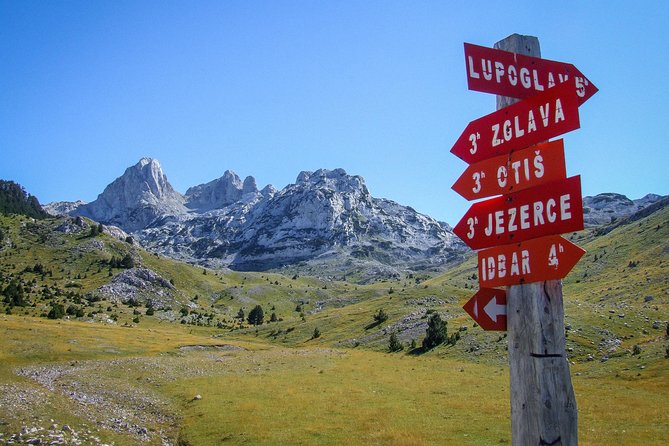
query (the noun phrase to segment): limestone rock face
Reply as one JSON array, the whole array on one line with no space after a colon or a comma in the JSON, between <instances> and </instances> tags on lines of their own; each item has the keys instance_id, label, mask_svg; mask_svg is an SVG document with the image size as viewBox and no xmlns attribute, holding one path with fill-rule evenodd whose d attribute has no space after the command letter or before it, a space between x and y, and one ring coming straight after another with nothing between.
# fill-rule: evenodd
<instances>
[{"instance_id":1,"label":"limestone rock face","mask_svg":"<svg viewBox=\"0 0 669 446\"><path fill-rule=\"evenodd\" d=\"M649 194L637 200L632 200L624 195L613 193L604 193L589 197L583 197L584 219L586 226L594 226L613 223L618 220L629 216L659 201L665 197L655 194Z\"/></svg>"},{"instance_id":2,"label":"limestone rock face","mask_svg":"<svg viewBox=\"0 0 669 446\"><path fill-rule=\"evenodd\" d=\"M96 221L118 226L130 232L145 228L166 216L180 215L186 212L183 196L174 190L164 174L158 161L150 158L142 158L137 164L126 169L125 173L108 185L95 201L78 207L73 213L91 218Z\"/></svg>"},{"instance_id":3,"label":"limestone rock face","mask_svg":"<svg viewBox=\"0 0 669 446\"><path fill-rule=\"evenodd\" d=\"M228 171L219 179L188 189L185 196L186 212L157 219L151 224L139 229L133 228L129 231L148 249L182 260L243 270L262 270L290 265L324 256L347 258L387 265L439 265L467 250L461 241L454 236L449 226L438 222L409 208L388 200L373 198L362 177L347 174L343 169L313 171L300 172L295 182L278 191L270 185L259 191L255 179L248 176L243 182L234 172Z\"/></svg>"},{"instance_id":4,"label":"limestone rock face","mask_svg":"<svg viewBox=\"0 0 669 446\"><path fill-rule=\"evenodd\" d=\"M174 294L175 288L171 283L150 269L144 268L132 268L121 273L114 277L111 282L94 291L93 294L102 298L107 299L113 302L121 302L126 303L131 299L144 304L150 303L155 309L160 309L174 304Z\"/></svg>"},{"instance_id":5,"label":"limestone rock face","mask_svg":"<svg viewBox=\"0 0 669 446\"><path fill-rule=\"evenodd\" d=\"M294 183L279 191L270 184L259 191L255 178L250 176L243 181L232 171L226 171L222 177L207 183L189 188L184 196L173 190L156 159L144 158L108 186L94 202L73 207L69 214L89 217L106 225L115 225L127 232L147 249L185 261L244 270L265 270L325 258L334 258L341 262L373 263L376 269L410 265L424 267L442 264L468 250L452 232L449 226L392 201L373 197L361 176L349 175L343 169L308 171L301 172Z\"/></svg>"},{"instance_id":6,"label":"limestone rock face","mask_svg":"<svg viewBox=\"0 0 669 446\"><path fill-rule=\"evenodd\" d=\"M186 193L186 203L188 207L199 212L203 212L214 209L218 209L232 204L241 199L245 193L258 193L254 177L249 177L242 183L241 179L234 172L227 170L222 177L208 183L189 188Z\"/></svg>"}]
</instances>

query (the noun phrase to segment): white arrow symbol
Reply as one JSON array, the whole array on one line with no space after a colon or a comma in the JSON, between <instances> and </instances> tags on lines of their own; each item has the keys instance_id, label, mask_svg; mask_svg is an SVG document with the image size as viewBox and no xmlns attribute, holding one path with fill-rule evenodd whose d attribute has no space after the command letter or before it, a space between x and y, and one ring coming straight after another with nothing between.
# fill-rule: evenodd
<instances>
[{"instance_id":1,"label":"white arrow symbol","mask_svg":"<svg viewBox=\"0 0 669 446\"><path fill-rule=\"evenodd\" d=\"M502 315L506 316L506 305L501 305L497 304L496 296L494 297L485 305L484 309L485 313L496 323L497 321L497 317Z\"/></svg>"}]
</instances>

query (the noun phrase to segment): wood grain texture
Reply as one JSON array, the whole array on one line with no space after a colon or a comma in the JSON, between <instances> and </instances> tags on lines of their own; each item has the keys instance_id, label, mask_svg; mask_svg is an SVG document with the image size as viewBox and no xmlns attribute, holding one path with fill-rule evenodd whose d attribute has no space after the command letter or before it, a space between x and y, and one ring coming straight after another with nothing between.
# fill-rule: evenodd
<instances>
[{"instance_id":1,"label":"wood grain texture","mask_svg":"<svg viewBox=\"0 0 669 446\"><path fill-rule=\"evenodd\" d=\"M507 319L509 347L511 410L512 422L512 445L517 446L551 445L570 446L578 444L577 407L567 359L565 353L565 339L562 282L558 280L547 281L507 287ZM495 48L535 57L541 56L538 38L514 34L494 44ZM497 110L512 104L518 99L497 96Z\"/></svg>"}]
</instances>

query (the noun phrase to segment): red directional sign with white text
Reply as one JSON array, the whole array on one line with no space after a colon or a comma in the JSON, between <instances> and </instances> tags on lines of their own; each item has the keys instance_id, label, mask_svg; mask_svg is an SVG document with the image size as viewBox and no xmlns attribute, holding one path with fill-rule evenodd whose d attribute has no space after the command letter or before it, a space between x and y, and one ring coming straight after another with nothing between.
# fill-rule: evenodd
<instances>
[{"instance_id":1,"label":"red directional sign with white text","mask_svg":"<svg viewBox=\"0 0 669 446\"><path fill-rule=\"evenodd\" d=\"M484 250L478 252L479 283L481 287L491 287L515 285L527 283L561 279L567 275L586 251L560 236L554 235L530 240L519 243L500 246Z\"/></svg>"},{"instance_id":2,"label":"red directional sign with white text","mask_svg":"<svg viewBox=\"0 0 669 446\"><path fill-rule=\"evenodd\" d=\"M484 330L495 331L505 331L507 328L506 293L504 290L488 288L482 288L462 307Z\"/></svg>"},{"instance_id":3,"label":"red directional sign with white text","mask_svg":"<svg viewBox=\"0 0 669 446\"><path fill-rule=\"evenodd\" d=\"M470 90L485 92L515 98L524 98L546 90L569 80L574 80L572 84L578 97L579 105L583 103L599 90L572 64L538 58L501 50L465 43L464 46L468 86Z\"/></svg>"},{"instance_id":4,"label":"red directional sign with white text","mask_svg":"<svg viewBox=\"0 0 669 446\"><path fill-rule=\"evenodd\" d=\"M484 160L469 166L451 188L468 200L473 200L518 191L542 184L565 178L566 172L563 139L536 145L529 148Z\"/></svg>"},{"instance_id":5,"label":"red directional sign with white text","mask_svg":"<svg viewBox=\"0 0 669 446\"><path fill-rule=\"evenodd\" d=\"M472 249L481 249L499 245L513 243L549 235L566 233L583 229L583 214L580 175L486 200L474 203L452 231Z\"/></svg>"},{"instance_id":6,"label":"red directional sign with white text","mask_svg":"<svg viewBox=\"0 0 669 446\"><path fill-rule=\"evenodd\" d=\"M451 152L469 164L531 146L576 129L580 127L578 108L578 98L571 82L565 82L546 91L529 97L509 106L470 122L452 148Z\"/></svg>"}]
</instances>

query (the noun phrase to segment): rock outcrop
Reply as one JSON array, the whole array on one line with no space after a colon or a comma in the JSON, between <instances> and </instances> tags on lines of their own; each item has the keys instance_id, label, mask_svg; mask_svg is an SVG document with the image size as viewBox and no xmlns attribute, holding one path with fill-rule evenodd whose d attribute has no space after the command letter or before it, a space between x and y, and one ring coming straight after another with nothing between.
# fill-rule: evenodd
<instances>
[{"instance_id":1,"label":"rock outcrop","mask_svg":"<svg viewBox=\"0 0 669 446\"><path fill-rule=\"evenodd\" d=\"M613 193L603 193L595 196L583 198L584 220L586 226L590 226L607 225L629 216L666 197L655 194L648 194L640 199L632 200L624 195Z\"/></svg>"},{"instance_id":2,"label":"rock outcrop","mask_svg":"<svg viewBox=\"0 0 669 446\"><path fill-rule=\"evenodd\" d=\"M137 164L127 169L123 175L108 185L95 201L78 207L70 213L91 218L96 221L117 226L129 232L136 231L147 227L168 216L180 215L186 212L183 196L174 190L168 181L158 161L150 158L142 158Z\"/></svg>"}]
</instances>

